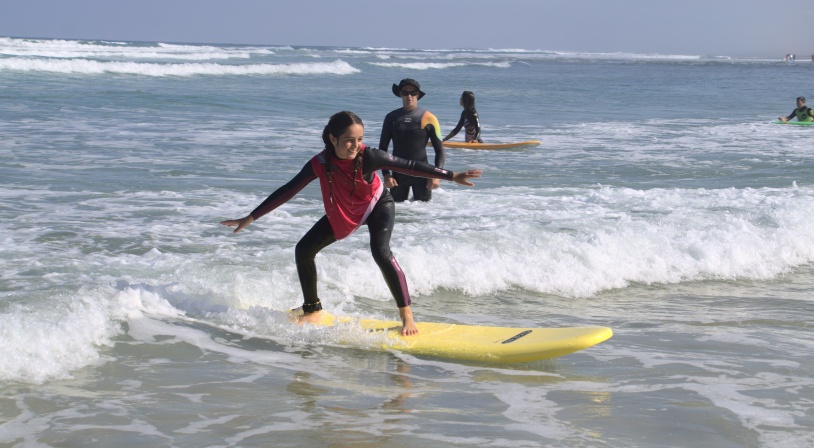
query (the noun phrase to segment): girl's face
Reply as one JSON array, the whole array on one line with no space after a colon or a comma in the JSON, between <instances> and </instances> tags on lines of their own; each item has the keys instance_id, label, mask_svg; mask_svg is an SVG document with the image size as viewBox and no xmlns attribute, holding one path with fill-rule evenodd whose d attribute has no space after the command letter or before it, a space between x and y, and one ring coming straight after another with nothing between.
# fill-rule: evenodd
<instances>
[{"instance_id":1,"label":"girl's face","mask_svg":"<svg viewBox=\"0 0 814 448\"><path fill-rule=\"evenodd\" d=\"M341 159L355 158L362 147L362 143L364 135L364 127L359 124L351 124L337 139L333 135L329 135L329 138L335 149L335 153L338 158Z\"/></svg>"}]
</instances>

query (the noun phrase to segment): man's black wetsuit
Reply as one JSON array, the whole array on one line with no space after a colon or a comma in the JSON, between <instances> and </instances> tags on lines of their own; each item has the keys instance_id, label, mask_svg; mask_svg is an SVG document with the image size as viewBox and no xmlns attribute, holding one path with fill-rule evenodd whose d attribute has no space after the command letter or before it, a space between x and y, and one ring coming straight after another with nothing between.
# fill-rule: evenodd
<instances>
[{"instance_id":1,"label":"man's black wetsuit","mask_svg":"<svg viewBox=\"0 0 814 448\"><path fill-rule=\"evenodd\" d=\"M399 308L407 306L411 303L405 277L390 249L390 240L395 218L395 207L393 199L386 188L365 221L370 233L371 251ZM327 216L321 218L303 237L296 245L295 258L305 304L315 304L320 302L317 293L317 277L315 257L318 252L337 240ZM427 164L394 157L387 153L367 146L363 151L362 168L362 177L365 182L371 183L376 170L383 169L393 170L406 174L419 175L431 178L452 180L453 172L437 168ZM285 203L317 177L310 159L294 178L271 194L268 198L251 212L251 216L256 220ZM342 191L342 183L335 182L334 194L350 194L350 191Z\"/></svg>"},{"instance_id":2,"label":"man's black wetsuit","mask_svg":"<svg viewBox=\"0 0 814 448\"><path fill-rule=\"evenodd\" d=\"M393 143L393 154L400 158L428 163L426 148L427 142L431 140L435 153L434 165L439 168L443 168L445 161L444 150L437 118L431 113L418 106L415 110L409 112L402 108L390 112L384 119L379 147L382 151L388 151L391 139ZM398 173L392 174L398 185L390 190L394 200L400 203L408 198L411 186L415 200L427 201L431 199L430 181ZM385 176L392 175L388 170L382 170Z\"/></svg>"}]
</instances>

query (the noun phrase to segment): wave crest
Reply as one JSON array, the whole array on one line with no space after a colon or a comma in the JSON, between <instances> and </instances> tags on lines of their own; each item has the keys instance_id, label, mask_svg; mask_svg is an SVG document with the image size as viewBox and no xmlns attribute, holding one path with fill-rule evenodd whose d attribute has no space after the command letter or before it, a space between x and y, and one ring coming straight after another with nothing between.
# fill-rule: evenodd
<instances>
[{"instance_id":1,"label":"wave crest","mask_svg":"<svg viewBox=\"0 0 814 448\"><path fill-rule=\"evenodd\" d=\"M502 68L508 68L512 65L508 62L479 62L475 63L461 62L445 62L441 63L421 62L404 63L394 62L372 62L371 65L388 68L395 68L415 70L444 69L452 68L475 65L482 66Z\"/></svg>"},{"instance_id":2,"label":"wave crest","mask_svg":"<svg viewBox=\"0 0 814 448\"><path fill-rule=\"evenodd\" d=\"M119 74L161 77L166 76L239 76L262 75L305 75L324 74L345 75L359 73L358 69L341 60L321 63L265 64L230 65L210 63L182 63L170 64L123 62L106 62L78 59L57 60L24 58L11 58L9 59L0 59L0 70L29 71L74 74Z\"/></svg>"}]
</instances>

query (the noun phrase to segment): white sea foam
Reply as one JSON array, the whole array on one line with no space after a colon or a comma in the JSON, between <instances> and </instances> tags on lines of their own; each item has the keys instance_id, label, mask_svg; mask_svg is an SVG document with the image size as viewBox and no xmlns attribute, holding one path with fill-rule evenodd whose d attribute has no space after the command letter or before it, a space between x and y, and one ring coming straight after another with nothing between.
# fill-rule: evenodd
<instances>
[{"instance_id":1,"label":"white sea foam","mask_svg":"<svg viewBox=\"0 0 814 448\"><path fill-rule=\"evenodd\" d=\"M371 53L371 52L367 50L357 49L339 49L337 50L333 50L337 53L343 54L358 55L367 55Z\"/></svg>"},{"instance_id":2,"label":"white sea foam","mask_svg":"<svg viewBox=\"0 0 814 448\"><path fill-rule=\"evenodd\" d=\"M59 297L44 299L38 304L16 304L9 307L0 317L0 367L0 380L39 384L54 378L68 378L73 370L100 361L100 347L111 345L111 338L119 334L122 330L119 322L112 318L116 311L104 302L100 302L93 297L80 293L72 297Z\"/></svg>"},{"instance_id":3,"label":"white sea foam","mask_svg":"<svg viewBox=\"0 0 814 448\"><path fill-rule=\"evenodd\" d=\"M518 48L494 49L423 49L369 48L364 50L376 55L385 55L408 59L418 59L426 61L434 59L489 58L506 58L518 60L584 59L601 60L661 61L694 61L704 59L723 59L732 60L732 58L718 57L706 57L698 55L688 54L633 53L629 52L584 52L522 49Z\"/></svg>"},{"instance_id":4,"label":"white sea foam","mask_svg":"<svg viewBox=\"0 0 814 448\"><path fill-rule=\"evenodd\" d=\"M624 52L602 53L575 52L559 51L554 51L550 54L561 57L576 58L595 59L599 60L606 59L631 60L699 60L703 58L698 55L664 54L652 53L632 53Z\"/></svg>"},{"instance_id":5,"label":"white sea foam","mask_svg":"<svg viewBox=\"0 0 814 448\"><path fill-rule=\"evenodd\" d=\"M262 64L229 65L209 63L171 63L165 64L126 62L104 62L81 59L49 59L11 58L9 59L0 59L0 70L31 71L72 74L101 74L108 73L156 77L175 76L221 76L308 75L322 74L349 75L360 71L342 60L324 63Z\"/></svg>"},{"instance_id":6,"label":"white sea foam","mask_svg":"<svg viewBox=\"0 0 814 448\"><path fill-rule=\"evenodd\" d=\"M71 296L44 298L40 303L31 305L11 304L0 317L0 380L34 384L41 384L50 380L72 378L72 372L86 366L106 361L101 352L112 345L114 338L124 333L124 324L127 323L129 337L146 342L154 342L157 335L173 335L175 343L183 341L204 349L228 354L236 358L277 365L296 362L297 358L290 355L266 353L261 357L213 342L205 332L167 324L162 320L182 318L184 313L172 305L153 288L133 287L125 285L116 290L108 288L86 289ZM284 314L266 310L277 322L273 330L291 326ZM270 331L268 326L249 327L247 331ZM308 339L307 328L302 334Z\"/></svg>"},{"instance_id":7,"label":"white sea foam","mask_svg":"<svg viewBox=\"0 0 814 448\"><path fill-rule=\"evenodd\" d=\"M369 64L381 67L392 68L400 68L414 70L446 69L471 65L475 65L488 67L507 68L511 67L510 62L440 62L438 63L426 62L404 63L396 62L372 62Z\"/></svg>"},{"instance_id":8,"label":"white sea foam","mask_svg":"<svg viewBox=\"0 0 814 448\"><path fill-rule=\"evenodd\" d=\"M807 224L814 216L814 193L810 190L744 190L694 191L599 188L576 195L551 192L539 196L524 190L471 194L467 197L439 194L439 203L468 203L462 210L476 211L482 218L464 225L466 232L449 231L450 225L418 226L414 224L404 225L397 230L401 238L394 241L401 265L409 274L416 292L427 294L440 287L458 289L471 294L488 294L518 286L528 290L568 296L588 296L604 290L624 287L633 282L649 284L711 279L770 279L814 260L814 230ZM386 290L367 284L352 294L362 294L361 289L376 290L385 298ZM464 264L447 264L446 259L469 260ZM719 212L720 204L727 204L724 215ZM432 257L431 253L445 253L444 258ZM532 223L549 222L544 228ZM423 244L421 234L428 238Z\"/></svg>"},{"instance_id":9,"label":"white sea foam","mask_svg":"<svg viewBox=\"0 0 814 448\"><path fill-rule=\"evenodd\" d=\"M70 59L78 58L101 59L157 59L190 60L247 59L254 55L268 55L273 54L272 48L254 47L219 47L204 45L187 45L162 43L152 44L135 44L116 42L28 39L6 38L0 37L0 55L23 57L32 57Z\"/></svg>"}]
</instances>

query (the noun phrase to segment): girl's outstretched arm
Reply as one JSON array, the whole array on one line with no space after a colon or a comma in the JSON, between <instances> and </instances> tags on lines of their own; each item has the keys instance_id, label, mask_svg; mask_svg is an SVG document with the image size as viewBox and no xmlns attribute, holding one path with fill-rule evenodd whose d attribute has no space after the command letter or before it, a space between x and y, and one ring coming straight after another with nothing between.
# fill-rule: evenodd
<instances>
[{"instance_id":1,"label":"girl's outstretched arm","mask_svg":"<svg viewBox=\"0 0 814 448\"><path fill-rule=\"evenodd\" d=\"M232 233L237 233L241 230L246 227L254 221L254 218L250 215L246 215L248 216L242 218L229 220L225 220L220 222L220 224L225 225L231 227L238 227Z\"/></svg>"},{"instance_id":2,"label":"girl's outstretched arm","mask_svg":"<svg viewBox=\"0 0 814 448\"><path fill-rule=\"evenodd\" d=\"M295 177L274 192L262 203L248 215L242 218L226 220L219 222L223 225L231 227L237 227L232 233L237 233L262 216L275 209L286 202L300 191L309 183L316 178L310 159Z\"/></svg>"},{"instance_id":3,"label":"girl's outstretched arm","mask_svg":"<svg viewBox=\"0 0 814 448\"><path fill-rule=\"evenodd\" d=\"M454 172L452 180L456 183L467 186L474 186L474 184L467 179L474 178L478 178L482 176L483 171L479 169L474 169L461 172Z\"/></svg>"}]
</instances>

